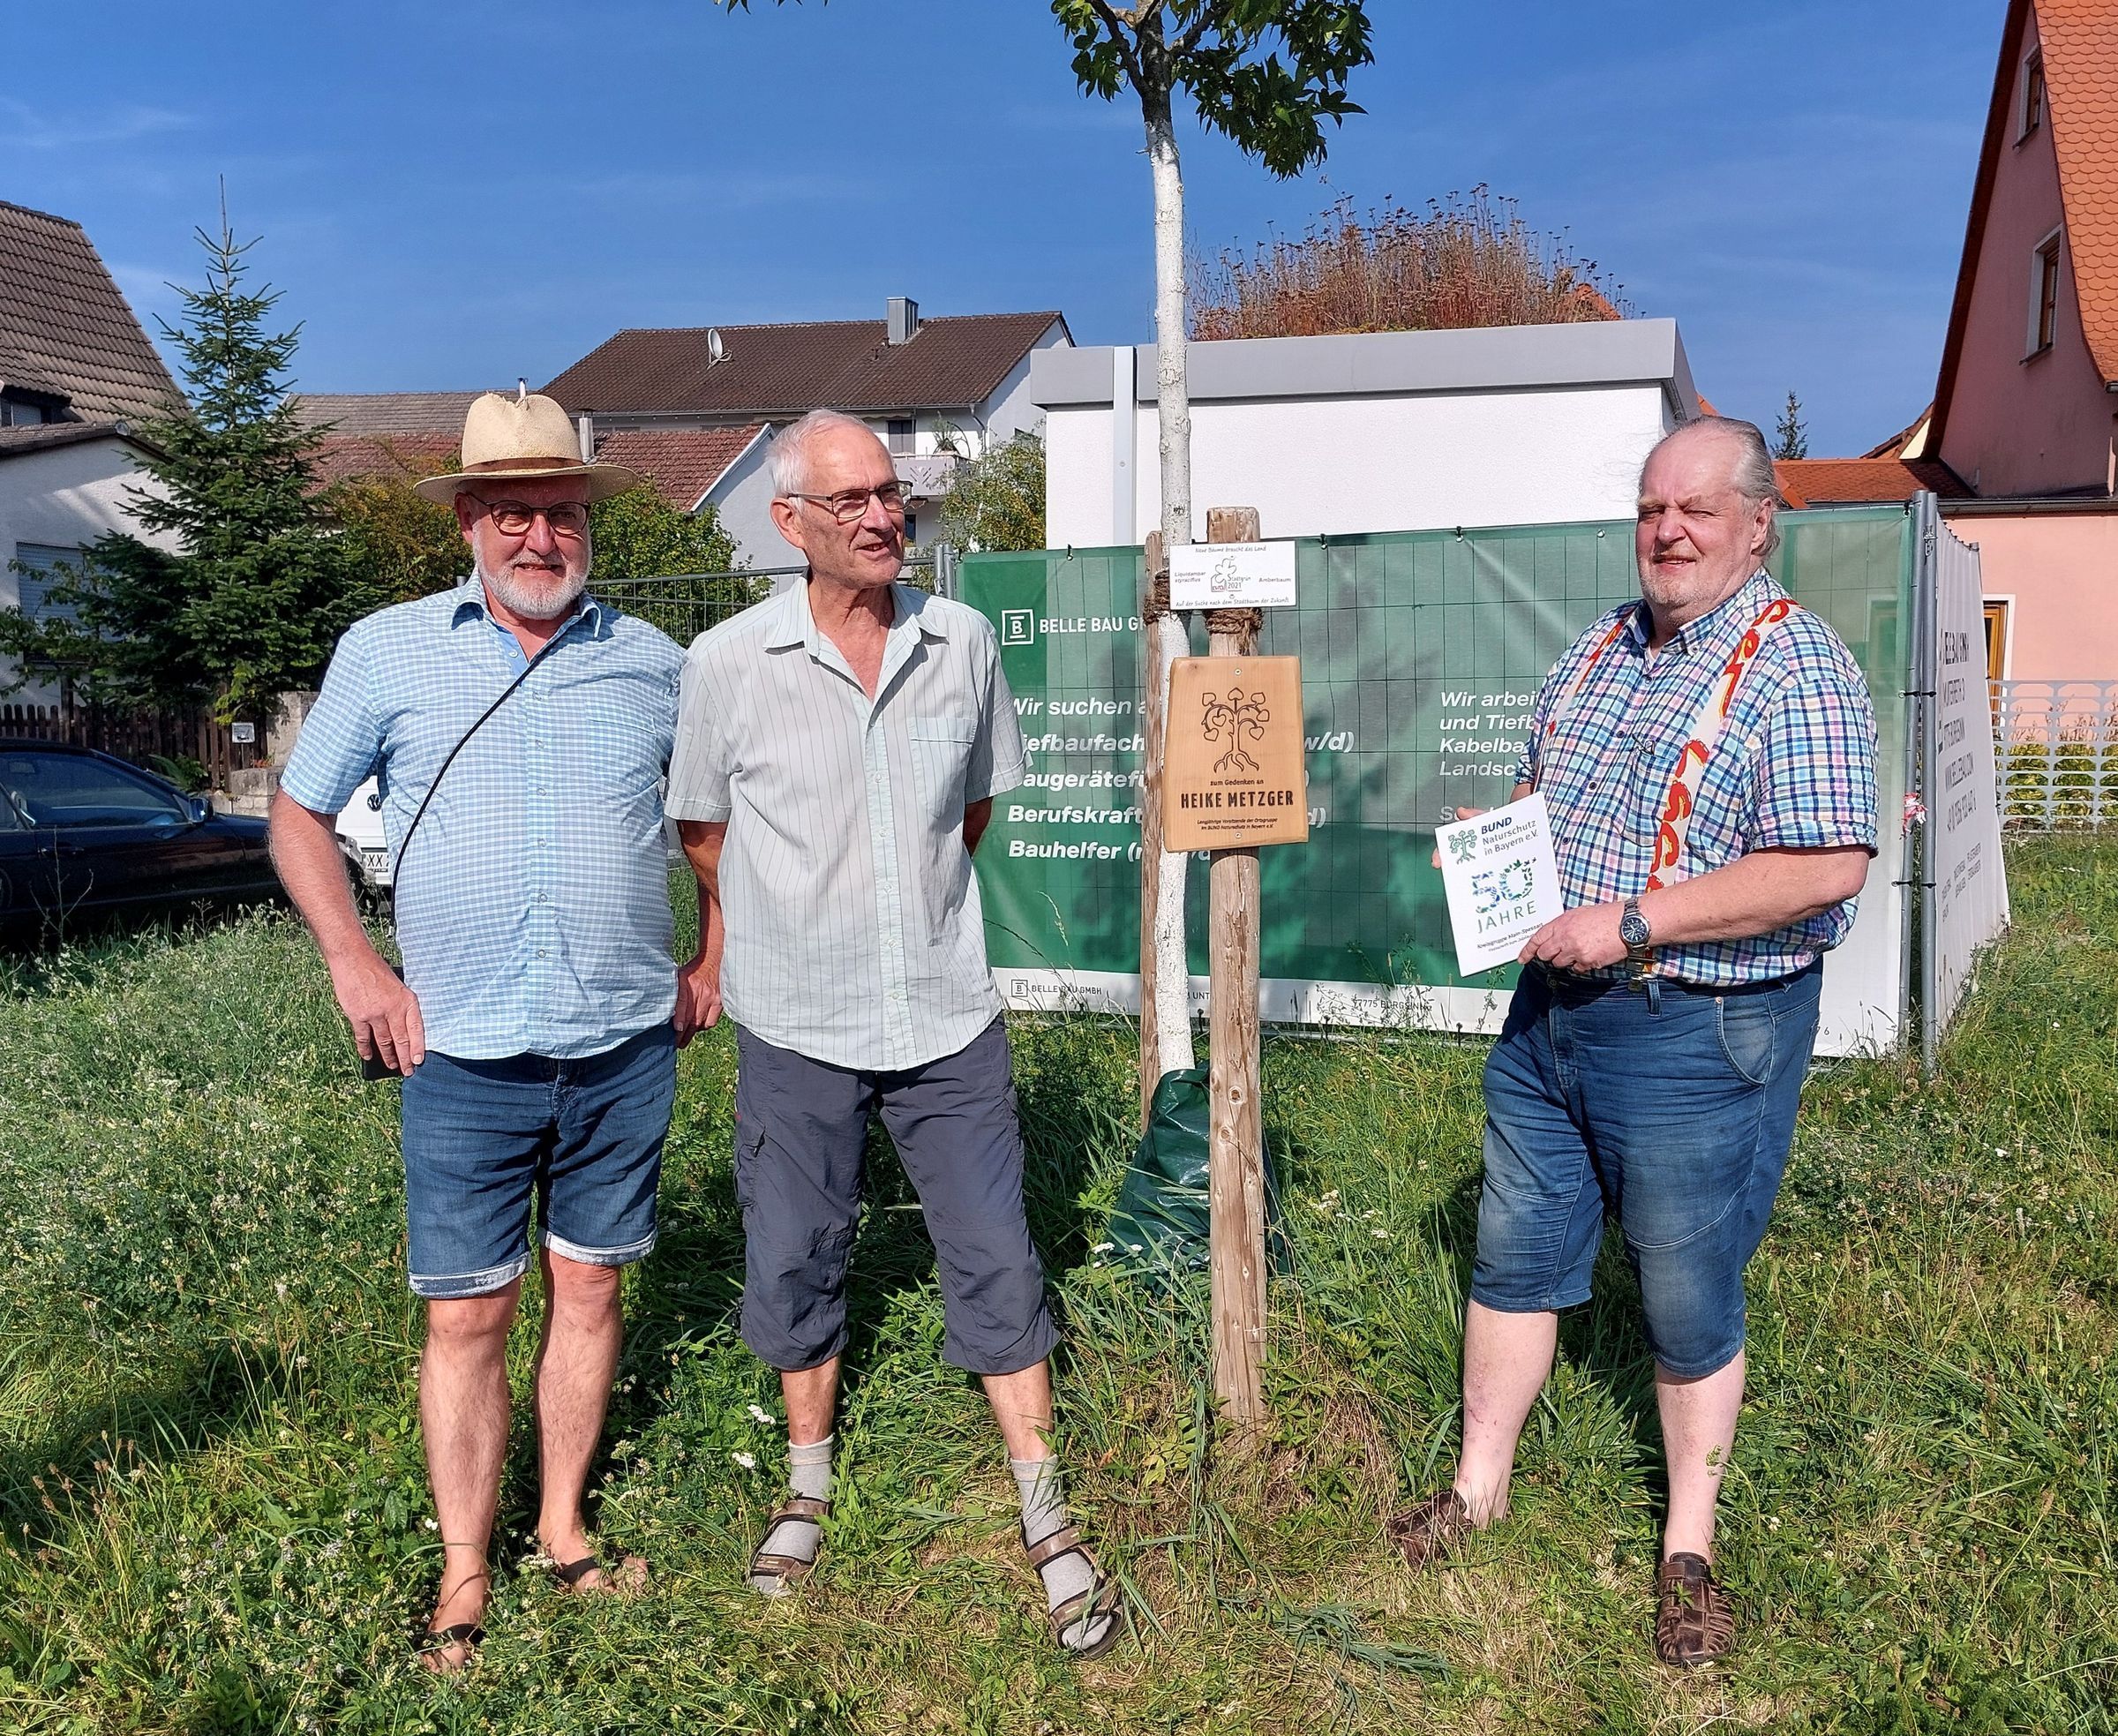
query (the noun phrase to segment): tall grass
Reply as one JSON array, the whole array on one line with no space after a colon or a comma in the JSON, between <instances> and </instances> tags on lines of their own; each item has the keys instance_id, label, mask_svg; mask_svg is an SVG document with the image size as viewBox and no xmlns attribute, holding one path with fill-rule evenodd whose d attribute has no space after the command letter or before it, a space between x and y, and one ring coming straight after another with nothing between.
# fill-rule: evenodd
<instances>
[{"instance_id":1,"label":"tall grass","mask_svg":"<svg viewBox=\"0 0 2118 1736\"><path fill-rule=\"evenodd\" d=\"M393 1089L360 1086L306 940L281 917L17 964L0 999L0 1729L61 1732L1168 1731L1210 1730L2110 1732L2118 1683L2111 1445L2118 1344L2118 852L2085 838L2012 845L2017 929L1991 960L1931 1086L1884 1061L1830 1064L1812 1080L1780 1213L1752 1275L1753 1396L1727 1491L1722 1567L1746 1611L1742 1647L1722 1670L1677 1677L1651 1660L1649 1585L1663 1485L1648 1363L1624 1262L1607 1250L1595 1302L1564 1322L1560 1365L1527 1432L1514 1514L1438 1574L1408 1575L1382 1535L1387 1511L1450 1469L1476 1182L1479 1046L1428 1038L1268 1044L1266 1132L1286 1191L1295 1267L1275 1288L1268 1433L1253 1452L1229 1452L1212 1430L1201 1296L1150 1299L1092 1259L1129 1143L1130 1047L1122 1028L1061 1018L1014 1025L1033 1220L1062 1305L1061 1437L1090 1533L1136 1596L1135 1639L1079 1670L1052 1650L1010 1526L1013 1491L979 1393L938 1359L942 1310L914 1200L880 1135L859 1244L839 1494L823 1567L798 1600L770 1606L743 1589L740 1568L784 1470L775 1385L734 1337L742 1249L727 1165L733 1056L724 1033L687 1051L665 1189L663 1247L628 1280L631 1333L597 1483L599 1525L656 1563L657 1589L634 1604L567 1598L527 1566L531 1458L520 1428L507 1470L492 1639L465 1680L430 1681L404 1655L437 1569L412 1401L418 1318L404 1291Z\"/></svg>"}]
</instances>

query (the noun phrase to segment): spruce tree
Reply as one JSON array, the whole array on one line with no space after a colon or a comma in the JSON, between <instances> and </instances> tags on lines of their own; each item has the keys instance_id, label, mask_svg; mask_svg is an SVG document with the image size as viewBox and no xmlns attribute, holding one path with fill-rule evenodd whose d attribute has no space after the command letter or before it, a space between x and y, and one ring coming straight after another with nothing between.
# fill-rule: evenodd
<instances>
[{"instance_id":1,"label":"spruce tree","mask_svg":"<svg viewBox=\"0 0 2118 1736\"><path fill-rule=\"evenodd\" d=\"M1773 455L1778 460L1799 460L1806 457L1808 450L1806 428L1801 417L1801 403L1796 394L1791 389L1777 425L1777 446Z\"/></svg>"},{"instance_id":2,"label":"spruce tree","mask_svg":"<svg viewBox=\"0 0 2118 1736\"><path fill-rule=\"evenodd\" d=\"M245 288L250 243L237 243L223 212L219 234L196 233L209 259L204 289L178 288L184 312L178 325L157 322L179 353L191 404L134 424L156 487L131 490L127 505L139 524L174 548L112 531L91 547L80 578L53 591L53 600L71 605L79 621L26 622L19 614L0 624L0 649L70 680L81 698L171 710L208 702L222 719L265 718L282 692L314 684L358 604L345 547L333 537L315 500L310 458L323 432L300 424L289 402L288 369L298 342L299 327L272 334L266 328L278 293Z\"/></svg>"}]
</instances>

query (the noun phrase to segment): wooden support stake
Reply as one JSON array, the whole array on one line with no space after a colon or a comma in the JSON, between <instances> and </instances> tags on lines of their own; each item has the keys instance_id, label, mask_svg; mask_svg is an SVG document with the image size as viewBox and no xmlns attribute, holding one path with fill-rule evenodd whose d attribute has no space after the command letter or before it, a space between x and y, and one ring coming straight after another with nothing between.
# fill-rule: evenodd
<instances>
[{"instance_id":1,"label":"wooden support stake","mask_svg":"<svg viewBox=\"0 0 2118 1736\"><path fill-rule=\"evenodd\" d=\"M1141 1127L1145 1131L1153 1094L1160 1078L1160 1048L1156 1003L1155 916L1159 900L1163 833L1161 787L1165 750L1167 683L1161 679L1157 642L1158 622L1168 611L1168 577L1161 533L1158 529L1146 537L1144 553L1143 654L1140 899L1140 992L1138 1083Z\"/></svg>"},{"instance_id":2,"label":"wooden support stake","mask_svg":"<svg viewBox=\"0 0 2118 1736\"><path fill-rule=\"evenodd\" d=\"M1258 851L1251 848L1213 851L1210 867L1210 1266L1215 1390L1228 1420L1239 1430L1251 1429L1263 1419L1261 1371L1265 1341L1266 1293L1264 1183L1260 1101L1259 971L1260 893ZM1254 656L1261 624L1261 611L1232 608L1207 612L1213 657ZM1255 508L1214 508L1207 513L1208 543L1259 541L1259 514Z\"/></svg>"}]
</instances>

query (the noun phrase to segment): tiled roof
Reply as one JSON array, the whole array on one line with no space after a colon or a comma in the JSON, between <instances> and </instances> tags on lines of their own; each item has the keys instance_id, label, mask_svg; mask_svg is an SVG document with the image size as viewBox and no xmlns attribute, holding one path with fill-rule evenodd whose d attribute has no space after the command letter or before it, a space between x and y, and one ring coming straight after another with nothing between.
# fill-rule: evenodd
<instances>
[{"instance_id":1,"label":"tiled roof","mask_svg":"<svg viewBox=\"0 0 2118 1736\"><path fill-rule=\"evenodd\" d=\"M2036 8L2054 147L2057 158L2067 234L2084 336L2104 380L2118 383L2118 4L2112 0L2037 0Z\"/></svg>"},{"instance_id":2,"label":"tiled roof","mask_svg":"<svg viewBox=\"0 0 2118 1736\"><path fill-rule=\"evenodd\" d=\"M0 200L0 378L11 376L36 390L64 393L74 412L90 420L164 416L182 404L177 387L80 226L69 220Z\"/></svg>"},{"instance_id":3,"label":"tiled roof","mask_svg":"<svg viewBox=\"0 0 2118 1736\"><path fill-rule=\"evenodd\" d=\"M1911 424L1866 452L1862 456L1872 459L1914 456L1924 445L1924 436L1934 410L1931 402Z\"/></svg>"},{"instance_id":4,"label":"tiled roof","mask_svg":"<svg viewBox=\"0 0 2118 1736\"><path fill-rule=\"evenodd\" d=\"M333 424L340 435L448 435L453 443L460 439L468 410L478 392L467 391L357 394L304 394L294 401L297 417L305 425Z\"/></svg>"},{"instance_id":5,"label":"tiled roof","mask_svg":"<svg viewBox=\"0 0 2118 1736\"><path fill-rule=\"evenodd\" d=\"M699 430L615 430L598 435L595 454L599 461L626 465L647 476L665 500L682 511L690 512L766 425L752 422L744 425Z\"/></svg>"},{"instance_id":6,"label":"tiled roof","mask_svg":"<svg viewBox=\"0 0 2118 1736\"><path fill-rule=\"evenodd\" d=\"M1783 495L1791 507L1904 501L1924 489L1950 499L1967 497L1971 492L1947 466L1937 460L1871 458L1776 460L1775 471Z\"/></svg>"},{"instance_id":7,"label":"tiled roof","mask_svg":"<svg viewBox=\"0 0 2118 1736\"><path fill-rule=\"evenodd\" d=\"M0 461L30 453L112 438L131 440L134 445L144 445L124 421L37 423L0 427Z\"/></svg>"},{"instance_id":8,"label":"tiled roof","mask_svg":"<svg viewBox=\"0 0 2118 1736\"><path fill-rule=\"evenodd\" d=\"M863 412L970 408L986 400L1052 326L1064 320L1055 312L928 318L908 342L891 345L882 319L721 327L723 360L710 361L708 327L622 330L542 388L573 412L623 412L777 418L826 406Z\"/></svg>"},{"instance_id":9,"label":"tiled roof","mask_svg":"<svg viewBox=\"0 0 2118 1736\"><path fill-rule=\"evenodd\" d=\"M413 479L442 473L452 466L460 444L460 428L447 433L327 433L311 455L311 469L319 489L355 477L393 475Z\"/></svg>"}]
</instances>

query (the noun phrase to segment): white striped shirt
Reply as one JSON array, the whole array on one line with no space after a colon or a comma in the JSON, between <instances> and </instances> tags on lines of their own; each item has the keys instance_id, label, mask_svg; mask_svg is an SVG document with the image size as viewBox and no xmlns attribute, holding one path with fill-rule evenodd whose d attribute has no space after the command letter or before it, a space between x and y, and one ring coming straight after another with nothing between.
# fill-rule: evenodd
<instances>
[{"instance_id":1,"label":"white striped shirt","mask_svg":"<svg viewBox=\"0 0 2118 1736\"><path fill-rule=\"evenodd\" d=\"M680 820L728 823L718 880L726 930L720 989L727 1015L766 1041L828 1063L870 1071L906 1069L958 1051L978 1035L1001 1011L985 951L982 906L961 831L966 805L1018 786L1025 773L1024 746L991 625L977 611L898 584L875 700L869 701L842 653L815 626L804 582L701 635L686 658L667 811Z\"/></svg>"}]
</instances>

